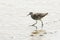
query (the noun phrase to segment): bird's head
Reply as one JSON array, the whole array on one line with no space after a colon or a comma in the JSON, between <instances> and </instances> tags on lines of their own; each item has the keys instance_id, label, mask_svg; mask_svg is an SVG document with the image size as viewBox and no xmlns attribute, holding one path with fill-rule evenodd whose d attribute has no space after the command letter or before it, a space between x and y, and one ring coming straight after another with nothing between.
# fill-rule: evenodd
<instances>
[{"instance_id":1,"label":"bird's head","mask_svg":"<svg viewBox=\"0 0 60 40\"><path fill-rule=\"evenodd\" d=\"M27 16L34 14L32 13L34 12L30 12Z\"/></svg>"}]
</instances>

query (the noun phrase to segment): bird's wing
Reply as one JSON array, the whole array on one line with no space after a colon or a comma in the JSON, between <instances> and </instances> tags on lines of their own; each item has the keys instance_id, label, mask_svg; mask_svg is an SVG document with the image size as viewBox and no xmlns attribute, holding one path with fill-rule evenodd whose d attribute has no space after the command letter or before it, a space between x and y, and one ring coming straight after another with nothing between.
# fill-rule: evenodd
<instances>
[{"instance_id":1,"label":"bird's wing","mask_svg":"<svg viewBox=\"0 0 60 40\"><path fill-rule=\"evenodd\" d=\"M41 17L43 16L43 13L36 13L36 16Z\"/></svg>"},{"instance_id":2,"label":"bird's wing","mask_svg":"<svg viewBox=\"0 0 60 40\"><path fill-rule=\"evenodd\" d=\"M43 17L47 15L49 13L37 13L38 16Z\"/></svg>"}]
</instances>

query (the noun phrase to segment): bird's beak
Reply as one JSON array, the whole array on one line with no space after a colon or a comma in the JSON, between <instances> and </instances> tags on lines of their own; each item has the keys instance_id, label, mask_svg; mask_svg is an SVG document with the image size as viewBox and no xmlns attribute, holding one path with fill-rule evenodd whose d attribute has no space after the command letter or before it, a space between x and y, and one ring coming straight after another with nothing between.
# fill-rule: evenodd
<instances>
[{"instance_id":1,"label":"bird's beak","mask_svg":"<svg viewBox=\"0 0 60 40\"><path fill-rule=\"evenodd\" d=\"M30 14L26 15L29 16L29 15Z\"/></svg>"}]
</instances>

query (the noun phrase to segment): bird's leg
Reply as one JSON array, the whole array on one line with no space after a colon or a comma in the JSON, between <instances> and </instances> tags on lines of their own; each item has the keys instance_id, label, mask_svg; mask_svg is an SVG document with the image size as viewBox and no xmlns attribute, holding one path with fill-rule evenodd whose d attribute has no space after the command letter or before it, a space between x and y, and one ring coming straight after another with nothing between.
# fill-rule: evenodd
<instances>
[{"instance_id":1,"label":"bird's leg","mask_svg":"<svg viewBox=\"0 0 60 40\"><path fill-rule=\"evenodd\" d=\"M36 19L36 23L35 23L32 25L30 26L35 26L37 23L37 21Z\"/></svg>"},{"instance_id":2,"label":"bird's leg","mask_svg":"<svg viewBox=\"0 0 60 40\"><path fill-rule=\"evenodd\" d=\"M29 25L32 26L36 27L36 31L37 30L37 26L35 26L37 23L37 21L36 19L36 23L32 24L34 25Z\"/></svg>"},{"instance_id":3,"label":"bird's leg","mask_svg":"<svg viewBox=\"0 0 60 40\"><path fill-rule=\"evenodd\" d=\"M44 21L40 20L42 24L41 30L42 28L43 30L43 22Z\"/></svg>"},{"instance_id":4,"label":"bird's leg","mask_svg":"<svg viewBox=\"0 0 60 40\"><path fill-rule=\"evenodd\" d=\"M37 26L33 26L36 27L36 32L37 30Z\"/></svg>"}]
</instances>

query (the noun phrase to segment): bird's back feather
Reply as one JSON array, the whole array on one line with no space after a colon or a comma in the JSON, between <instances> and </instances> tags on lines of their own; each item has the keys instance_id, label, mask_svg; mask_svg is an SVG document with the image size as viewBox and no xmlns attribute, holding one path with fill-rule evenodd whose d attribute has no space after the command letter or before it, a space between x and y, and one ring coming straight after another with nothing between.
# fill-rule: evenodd
<instances>
[{"instance_id":1,"label":"bird's back feather","mask_svg":"<svg viewBox=\"0 0 60 40\"><path fill-rule=\"evenodd\" d=\"M36 20L38 20L42 18L48 14L49 13L38 13L31 15L32 18Z\"/></svg>"}]
</instances>

